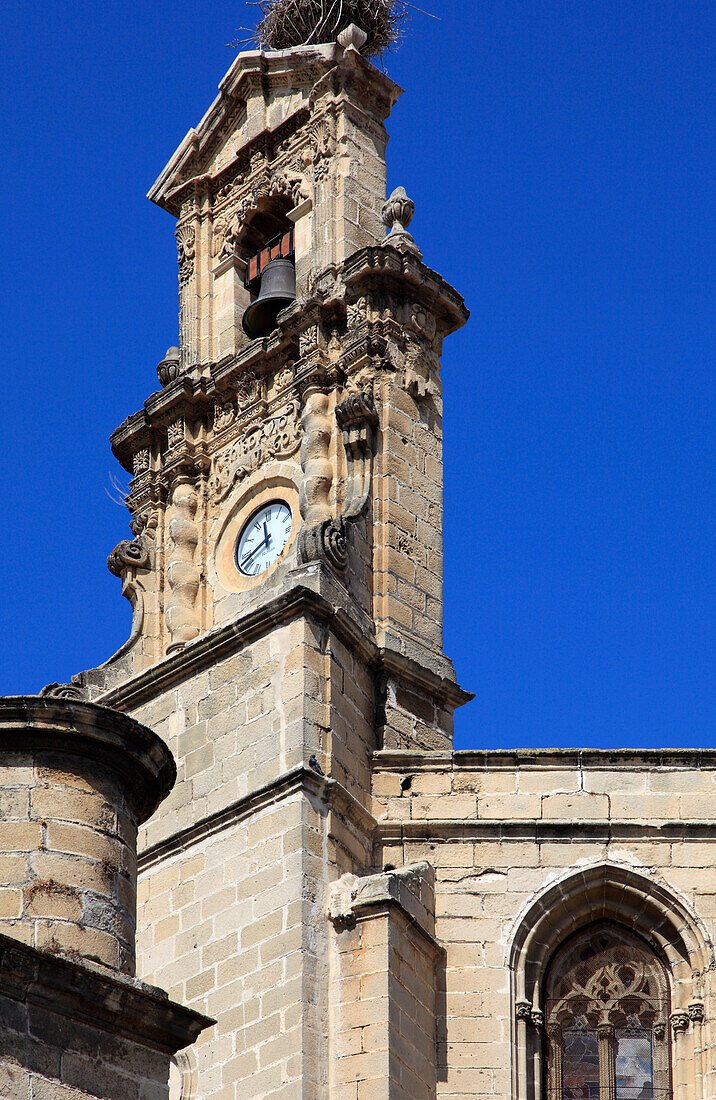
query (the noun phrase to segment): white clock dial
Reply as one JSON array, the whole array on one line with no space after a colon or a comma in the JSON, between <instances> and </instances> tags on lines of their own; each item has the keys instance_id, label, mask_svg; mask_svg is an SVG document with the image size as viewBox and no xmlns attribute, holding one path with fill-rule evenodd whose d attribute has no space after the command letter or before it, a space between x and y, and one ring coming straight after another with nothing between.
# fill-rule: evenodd
<instances>
[{"instance_id":1,"label":"white clock dial","mask_svg":"<svg viewBox=\"0 0 716 1100\"><path fill-rule=\"evenodd\" d=\"M246 523L237 541L235 554L237 567L241 573L247 576L255 576L266 570L280 556L286 545L290 536L292 525L292 511L285 501L275 500L259 508Z\"/></svg>"}]
</instances>

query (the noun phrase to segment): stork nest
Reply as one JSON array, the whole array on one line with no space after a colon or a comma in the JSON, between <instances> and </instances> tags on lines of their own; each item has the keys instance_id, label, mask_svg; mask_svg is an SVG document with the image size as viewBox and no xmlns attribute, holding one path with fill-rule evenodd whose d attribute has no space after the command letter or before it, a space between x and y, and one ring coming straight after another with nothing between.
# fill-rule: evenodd
<instances>
[{"instance_id":1,"label":"stork nest","mask_svg":"<svg viewBox=\"0 0 716 1100\"><path fill-rule=\"evenodd\" d=\"M282 50L302 45L334 42L339 33L351 24L356 24L369 36L362 52L369 56L380 55L399 44L402 36L402 24L408 16L409 5L403 0L257 0L262 15L253 39L263 50Z\"/></svg>"}]
</instances>

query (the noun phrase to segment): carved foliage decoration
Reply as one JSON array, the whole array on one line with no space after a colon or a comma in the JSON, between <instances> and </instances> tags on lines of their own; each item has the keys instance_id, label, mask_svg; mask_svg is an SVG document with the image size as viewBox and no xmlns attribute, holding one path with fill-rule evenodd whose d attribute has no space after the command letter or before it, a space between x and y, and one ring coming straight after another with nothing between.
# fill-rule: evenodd
<instances>
[{"instance_id":1,"label":"carved foliage decoration","mask_svg":"<svg viewBox=\"0 0 716 1100\"><path fill-rule=\"evenodd\" d=\"M224 499L236 483L240 482L253 471L272 459L286 459L299 449L301 438L298 401L291 401L278 412L271 416L251 422L242 438L226 452L214 458L209 483L209 490L213 497L219 500Z\"/></svg>"},{"instance_id":2,"label":"carved foliage decoration","mask_svg":"<svg viewBox=\"0 0 716 1100\"><path fill-rule=\"evenodd\" d=\"M135 477L139 476L149 470L150 464L150 448L144 447L135 452L132 463L133 467L133 473Z\"/></svg>"},{"instance_id":3,"label":"carved foliage decoration","mask_svg":"<svg viewBox=\"0 0 716 1100\"><path fill-rule=\"evenodd\" d=\"M335 141L333 131L333 121L330 115L326 115L312 122L310 129L310 144L304 152L304 162L307 166L312 163L316 180L320 181L327 175L330 169L331 161L335 151Z\"/></svg>"},{"instance_id":4,"label":"carved foliage decoration","mask_svg":"<svg viewBox=\"0 0 716 1100\"><path fill-rule=\"evenodd\" d=\"M170 450L179 445L184 441L184 418L181 416L168 424L167 431L167 443Z\"/></svg>"}]
</instances>

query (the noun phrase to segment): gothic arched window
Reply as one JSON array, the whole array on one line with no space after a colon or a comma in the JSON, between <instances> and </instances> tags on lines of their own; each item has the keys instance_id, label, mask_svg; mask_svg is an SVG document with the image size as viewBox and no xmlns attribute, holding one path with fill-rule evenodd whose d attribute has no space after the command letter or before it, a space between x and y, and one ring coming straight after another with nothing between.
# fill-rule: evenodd
<instances>
[{"instance_id":1,"label":"gothic arched window","mask_svg":"<svg viewBox=\"0 0 716 1100\"><path fill-rule=\"evenodd\" d=\"M546 975L544 1017L547 1036L547 1100L671 1100L671 1082L669 1054L669 1001L666 971L653 950L643 941L614 923L602 922L582 930L561 946L553 956Z\"/></svg>"}]
</instances>

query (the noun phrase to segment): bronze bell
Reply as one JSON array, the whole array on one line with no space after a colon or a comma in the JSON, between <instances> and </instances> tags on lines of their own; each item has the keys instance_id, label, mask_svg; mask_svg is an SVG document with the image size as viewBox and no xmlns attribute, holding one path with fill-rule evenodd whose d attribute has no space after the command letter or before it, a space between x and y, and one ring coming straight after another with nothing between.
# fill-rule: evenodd
<instances>
[{"instance_id":1,"label":"bronze bell","mask_svg":"<svg viewBox=\"0 0 716 1100\"><path fill-rule=\"evenodd\" d=\"M296 280L294 263L291 259L279 258L270 261L263 270L259 297L243 312L242 327L251 340L268 335L276 326L276 320L279 312L288 306L296 297Z\"/></svg>"}]
</instances>

